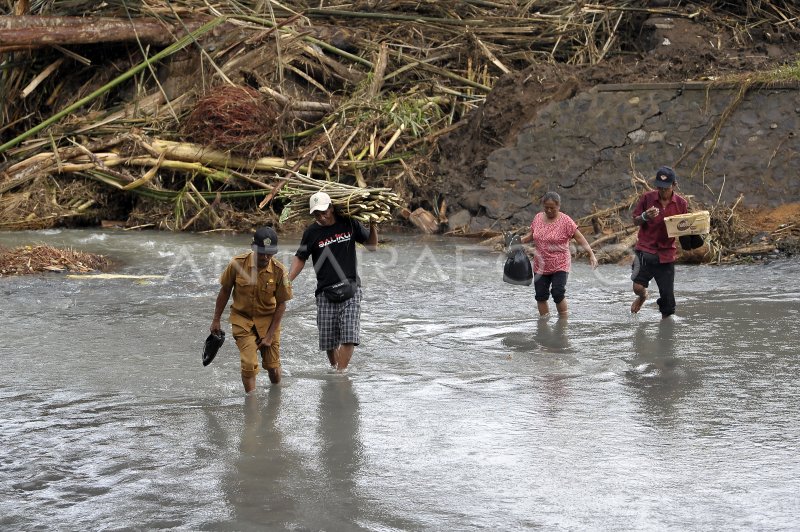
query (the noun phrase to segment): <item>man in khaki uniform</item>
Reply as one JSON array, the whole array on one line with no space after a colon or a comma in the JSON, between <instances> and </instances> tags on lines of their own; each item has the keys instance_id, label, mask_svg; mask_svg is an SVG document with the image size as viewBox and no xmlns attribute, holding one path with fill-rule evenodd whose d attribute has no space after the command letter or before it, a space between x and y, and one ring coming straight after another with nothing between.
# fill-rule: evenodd
<instances>
[{"instance_id":1,"label":"man in khaki uniform","mask_svg":"<svg viewBox=\"0 0 800 532\"><path fill-rule=\"evenodd\" d=\"M255 389L256 377L259 371L258 354L262 354L262 367L267 370L271 383L276 384L280 382L280 323L285 311L287 301L292 298L292 291L284 264L272 258L277 251L278 236L271 227L261 227L254 233L251 252L235 256L220 277L221 287L217 296L213 320L210 329L213 334L221 331L220 320L232 292L233 294L230 316L232 332L240 352L242 381L246 394Z\"/></svg>"}]
</instances>

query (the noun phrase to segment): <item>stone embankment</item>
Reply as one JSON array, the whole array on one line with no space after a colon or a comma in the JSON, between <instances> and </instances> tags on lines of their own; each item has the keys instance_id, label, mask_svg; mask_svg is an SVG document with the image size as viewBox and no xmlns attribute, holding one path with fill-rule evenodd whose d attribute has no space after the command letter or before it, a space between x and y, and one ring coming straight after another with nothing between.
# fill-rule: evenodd
<instances>
[{"instance_id":1,"label":"stone embankment","mask_svg":"<svg viewBox=\"0 0 800 532\"><path fill-rule=\"evenodd\" d=\"M515 141L492 152L487 159L483 179L478 188L459 195L459 208L450 211L449 225L473 232L489 229L504 230L527 225L538 210L537 198L550 189L562 195L562 209L576 219L619 203L636 193L633 177L651 179L658 165L673 165L679 177L680 192L707 206L740 202L741 207L773 207L800 201L800 136L800 86L792 84L743 88L708 82L599 85L568 98L544 104L533 117L519 129Z\"/></svg>"}]
</instances>

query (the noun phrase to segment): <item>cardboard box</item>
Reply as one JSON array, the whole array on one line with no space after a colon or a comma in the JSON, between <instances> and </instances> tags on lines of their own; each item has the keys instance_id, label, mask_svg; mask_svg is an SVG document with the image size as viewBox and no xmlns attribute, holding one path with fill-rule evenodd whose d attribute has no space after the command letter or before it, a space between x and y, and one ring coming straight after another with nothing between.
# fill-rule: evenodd
<instances>
[{"instance_id":1,"label":"cardboard box","mask_svg":"<svg viewBox=\"0 0 800 532\"><path fill-rule=\"evenodd\" d=\"M669 237L676 237L686 235L698 235L710 233L710 215L708 211L700 211L691 213L666 217L665 216L664 221L667 227L667 232Z\"/></svg>"}]
</instances>

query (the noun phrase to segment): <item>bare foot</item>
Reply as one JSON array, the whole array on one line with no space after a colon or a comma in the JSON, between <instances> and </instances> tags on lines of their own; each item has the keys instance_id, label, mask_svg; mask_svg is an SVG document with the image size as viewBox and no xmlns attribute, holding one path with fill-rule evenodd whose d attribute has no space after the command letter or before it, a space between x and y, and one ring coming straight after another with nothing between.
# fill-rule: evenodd
<instances>
[{"instance_id":1,"label":"bare foot","mask_svg":"<svg viewBox=\"0 0 800 532\"><path fill-rule=\"evenodd\" d=\"M631 313L638 313L642 306L646 300L647 296L647 295L646 291L642 296L637 297L634 301L631 306Z\"/></svg>"}]
</instances>

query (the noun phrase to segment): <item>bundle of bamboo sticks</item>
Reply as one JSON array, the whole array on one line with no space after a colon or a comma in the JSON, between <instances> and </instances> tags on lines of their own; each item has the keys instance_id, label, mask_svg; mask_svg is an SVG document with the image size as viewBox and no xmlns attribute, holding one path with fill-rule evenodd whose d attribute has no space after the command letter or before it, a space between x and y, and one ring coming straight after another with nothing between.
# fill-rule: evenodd
<instances>
[{"instance_id":1,"label":"bundle of bamboo sticks","mask_svg":"<svg viewBox=\"0 0 800 532\"><path fill-rule=\"evenodd\" d=\"M365 223L380 223L391 219L393 209L402 208L402 199L388 188L358 187L335 182L318 180L295 173L286 179L277 197L286 201L280 216L281 223L308 212L308 201L311 195L322 190L329 195L335 208L341 215L349 217Z\"/></svg>"}]
</instances>

